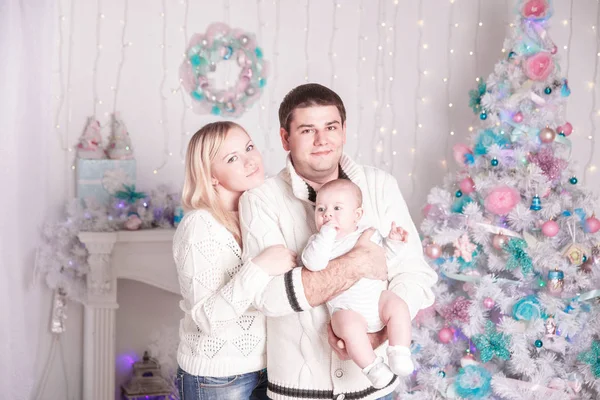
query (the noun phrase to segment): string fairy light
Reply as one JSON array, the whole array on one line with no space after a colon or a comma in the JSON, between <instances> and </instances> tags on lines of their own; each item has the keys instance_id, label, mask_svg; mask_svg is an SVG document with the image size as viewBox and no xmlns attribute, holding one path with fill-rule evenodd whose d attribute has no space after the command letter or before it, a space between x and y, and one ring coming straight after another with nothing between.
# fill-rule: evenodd
<instances>
[{"instance_id":1,"label":"string fairy light","mask_svg":"<svg viewBox=\"0 0 600 400\"><path fill-rule=\"evenodd\" d=\"M192 109L192 106L186 103L186 97L182 87L183 79L179 78L179 86L177 90L179 92L182 103L182 111L180 123L180 156L181 162L185 164L185 157L187 140L186 138L190 135L190 131L186 129L185 122L188 109ZM183 37L183 49L187 48L188 39L187 24L189 12L189 4L190 0L183 0L182 3L184 7L184 12L183 21L181 29ZM182 62L187 58L187 56L184 51L182 55Z\"/></svg>"},{"instance_id":2,"label":"string fairy light","mask_svg":"<svg viewBox=\"0 0 600 400\"><path fill-rule=\"evenodd\" d=\"M418 35L417 46L417 82L414 101L415 123L413 146L411 149L412 161L412 167L409 175L412 185L412 197L414 197L416 193L416 180L415 176L416 166L416 159L415 155L418 145L418 136L417 132L422 128L419 117L419 103L421 88L422 67L421 63L422 39L422 31L424 23L423 19L423 0L419 0L417 5L418 9L418 30L417 37Z\"/></svg>"},{"instance_id":3,"label":"string fairy light","mask_svg":"<svg viewBox=\"0 0 600 400\"><path fill-rule=\"evenodd\" d=\"M446 102L451 109L452 107L451 95L450 88L450 80L452 77L452 60L448 52L446 77L443 80L445 86L446 98ZM452 27L454 19L454 11L455 13L454 1L450 1L449 20L447 26L447 49L451 48L453 31ZM450 110L446 113L447 119L447 125L450 131L449 135L445 135L444 156L444 160L445 162L449 152L450 136L454 135L452 120L452 114ZM447 163L441 164L446 168Z\"/></svg>"},{"instance_id":4,"label":"string fairy light","mask_svg":"<svg viewBox=\"0 0 600 400\"><path fill-rule=\"evenodd\" d=\"M372 163L380 168L381 164L378 155L383 152L383 145L382 134L385 129L381 126L382 114L382 108L383 90L380 86L380 75L383 71L383 46L381 42L381 28L384 23L384 18L385 14L383 4L383 0L378 0L377 11L377 46L374 79L375 95L376 99L375 102L374 125L373 137L377 138L376 144L373 149Z\"/></svg>"},{"instance_id":5,"label":"string fairy light","mask_svg":"<svg viewBox=\"0 0 600 400\"><path fill-rule=\"evenodd\" d=\"M584 184L586 181L588 172L594 172L597 168L592 164L594 159L595 145L596 119L595 115L597 102L597 90L595 87L592 91L592 105L590 110L589 117L591 124L591 129L588 137L590 141L590 151L588 159L584 169ZM599 62L597 55L594 62L594 68L592 81L593 83L597 79ZM600 42L598 32L594 29L594 34L596 41L596 54L600 53ZM597 5L596 27L600 25L600 4Z\"/></svg>"},{"instance_id":6,"label":"string fairy light","mask_svg":"<svg viewBox=\"0 0 600 400\"><path fill-rule=\"evenodd\" d=\"M310 18L310 0L306 0L305 11L306 18L305 33L304 49L305 57L305 76L304 78L307 83L309 79L309 53L308 49L309 43Z\"/></svg>"},{"instance_id":7,"label":"string fairy light","mask_svg":"<svg viewBox=\"0 0 600 400\"><path fill-rule=\"evenodd\" d=\"M56 99L58 100L58 106L56 110L54 122L54 126L56 130L56 133L60 142L60 146L62 150L67 150L68 142L65 146L65 140L64 133L61 132L60 118L65 100L64 88L63 63L63 23L65 20L65 16L64 16L61 2L59 0L58 5L59 12L58 33L58 69L59 85L60 89Z\"/></svg>"},{"instance_id":8,"label":"string fairy light","mask_svg":"<svg viewBox=\"0 0 600 400\"><path fill-rule=\"evenodd\" d=\"M396 70L397 38L396 29L397 25L398 11L399 11L398 2L394 0L393 3L394 7L393 20L392 26L389 28L392 33L392 49L389 54L391 61L391 73L389 77L390 82L386 86L388 89L388 104L391 111L391 132L388 136L389 140L390 157L391 171L389 172L393 173L395 166L396 153L393 145L393 136L397 134L396 125L396 121L395 92L396 94L395 85L396 80L394 75Z\"/></svg>"},{"instance_id":9,"label":"string fairy light","mask_svg":"<svg viewBox=\"0 0 600 400\"><path fill-rule=\"evenodd\" d=\"M64 133L65 137L65 141L67 148L65 165L71 164L71 168L67 172L67 176L65 180L67 187L66 192L70 198L74 197L74 185L70 184L73 176L71 171L75 169L75 164L73 164L71 152L73 151L70 142L71 111L71 98L72 88L71 84L72 70L73 48L74 42L73 38L74 26L74 15L75 0L71 0L70 5L69 32L69 39L67 69L67 84L66 107L67 113Z\"/></svg>"},{"instance_id":10,"label":"string fairy light","mask_svg":"<svg viewBox=\"0 0 600 400\"><path fill-rule=\"evenodd\" d=\"M361 69L362 64L366 59L363 54L363 48L362 44L363 40L362 32L363 12L363 0L360 0L358 10L358 22L357 26L358 31L357 40L357 51L358 55L356 64L357 94L357 126L355 135L356 143L357 143L354 158L359 159L361 155L360 151L359 136L359 132L361 132L362 122L362 116L364 108L361 91Z\"/></svg>"},{"instance_id":11,"label":"string fairy light","mask_svg":"<svg viewBox=\"0 0 600 400\"><path fill-rule=\"evenodd\" d=\"M563 47L566 51L566 61L565 76L567 77L569 76L571 53L571 46L573 34L573 10L574 0L569 0L569 15L568 19L563 21L563 25L568 28L568 34L567 45ZM566 102L564 108L564 112L566 116L569 102Z\"/></svg>"},{"instance_id":12,"label":"string fairy light","mask_svg":"<svg viewBox=\"0 0 600 400\"><path fill-rule=\"evenodd\" d=\"M116 81L115 85L112 89L114 93L113 96L113 113L115 113L117 108L117 103L120 86L122 69L125 61L125 51L128 46L125 41L125 36L128 19L128 0L124 0L123 5L124 5L123 12L123 18L121 21L122 28L121 33L121 57L118 65Z\"/></svg>"},{"instance_id":13,"label":"string fairy light","mask_svg":"<svg viewBox=\"0 0 600 400\"><path fill-rule=\"evenodd\" d=\"M167 98L164 94L164 88L166 83L168 70L167 71L166 38L166 0L161 0L162 10L160 15L162 23L162 41L160 45L162 52L162 60L163 74L159 88L159 93L161 100L161 119L158 123L162 125L163 137L163 156L161 164L155 168L152 173L157 174L168 162L169 156L173 154L169 151L169 138L166 103Z\"/></svg>"},{"instance_id":14,"label":"string fairy light","mask_svg":"<svg viewBox=\"0 0 600 400\"><path fill-rule=\"evenodd\" d=\"M93 70L93 114L95 118L97 111L97 105L101 105L102 101L98 97L98 91L97 87L98 83L98 67L102 46L100 42L101 26L101 21L105 17L102 11L102 0L97 0L97 4L96 33L96 53Z\"/></svg>"},{"instance_id":15,"label":"string fairy light","mask_svg":"<svg viewBox=\"0 0 600 400\"><path fill-rule=\"evenodd\" d=\"M278 58L279 56L280 16L280 1L276 0L275 5L275 30L273 40L273 57L272 68L273 78L271 81L271 91L270 95L271 107L269 108L268 123L268 131L265 137L265 145L269 154L275 150L271 146L270 137L272 130L272 121L277 120L277 104L275 100L276 90L276 85L279 80ZM272 113L276 113L273 117Z\"/></svg>"},{"instance_id":16,"label":"string fairy light","mask_svg":"<svg viewBox=\"0 0 600 400\"><path fill-rule=\"evenodd\" d=\"M334 52L334 46L335 38L337 30L336 20L337 14L337 9L341 6L338 0L333 0L332 25L332 27L328 53L330 62L331 69L330 86L333 90L334 80L337 79L337 75L335 73L335 65L334 58L337 56Z\"/></svg>"}]
</instances>

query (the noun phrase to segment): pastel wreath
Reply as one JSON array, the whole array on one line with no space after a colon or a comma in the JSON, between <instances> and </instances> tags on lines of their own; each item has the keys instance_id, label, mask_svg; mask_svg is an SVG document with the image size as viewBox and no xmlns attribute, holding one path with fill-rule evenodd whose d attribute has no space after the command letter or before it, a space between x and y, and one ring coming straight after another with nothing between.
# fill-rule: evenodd
<instances>
[{"instance_id":1,"label":"pastel wreath","mask_svg":"<svg viewBox=\"0 0 600 400\"><path fill-rule=\"evenodd\" d=\"M257 46L255 38L252 34L236 29L231 29L228 25L221 23L213 23L207 28L206 33L193 35L188 46L185 59L180 68L180 76L183 87L193 100L193 107L196 112L233 117L238 117L257 100L266 84L267 66L261 48ZM216 70L218 62L234 60L241 69L237 81L230 87L223 89L217 88L214 81L208 75Z\"/></svg>"}]
</instances>

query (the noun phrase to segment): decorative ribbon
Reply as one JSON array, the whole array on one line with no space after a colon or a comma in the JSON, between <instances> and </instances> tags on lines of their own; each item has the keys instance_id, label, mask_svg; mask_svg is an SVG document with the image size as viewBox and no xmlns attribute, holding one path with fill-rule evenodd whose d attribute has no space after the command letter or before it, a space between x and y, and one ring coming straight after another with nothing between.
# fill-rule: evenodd
<instances>
[{"instance_id":1,"label":"decorative ribbon","mask_svg":"<svg viewBox=\"0 0 600 400\"><path fill-rule=\"evenodd\" d=\"M591 300L597 297L600 297L600 289L594 289L596 290L589 291L582 294L577 297L578 300L581 301L586 301Z\"/></svg>"},{"instance_id":2,"label":"decorative ribbon","mask_svg":"<svg viewBox=\"0 0 600 400\"><path fill-rule=\"evenodd\" d=\"M507 229L492 225L483 223L476 223L476 225L482 228L486 231L490 233L497 234L501 234L506 236L510 236L518 238L522 238L522 236L516 232Z\"/></svg>"},{"instance_id":3,"label":"decorative ribbon","mask_svg":"<svg viewBox=\"0 0 600 400\"><path fill-rule=\"evenodd\" d=\"M482 276L469 275L459 274L447 272L442 272L443 275L450 279L470 283L476 283L482 280ZM519 284L519 281L510 280L510 279L501 278L493 277L494 281L500 283L515 284Z\"/></svg>"}]
</instances>

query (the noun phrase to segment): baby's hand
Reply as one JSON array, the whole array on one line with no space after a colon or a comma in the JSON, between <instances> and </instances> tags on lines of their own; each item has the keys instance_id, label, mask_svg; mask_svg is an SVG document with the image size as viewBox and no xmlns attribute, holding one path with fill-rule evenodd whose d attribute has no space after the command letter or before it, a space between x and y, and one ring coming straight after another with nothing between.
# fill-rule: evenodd
<instances>
[{"instance_id":1,"label":"baby's hand","mask_svg":"<svg viewBox=\"0 0 600 400\"><path fill-rule=\"evenodd\" d=\"M396 226L395 222L392 222L392 227L388 237L389 239L397 241L406 242L408 238L408 232L403 229L403 228Z\"/></svg>"}]
</instances>

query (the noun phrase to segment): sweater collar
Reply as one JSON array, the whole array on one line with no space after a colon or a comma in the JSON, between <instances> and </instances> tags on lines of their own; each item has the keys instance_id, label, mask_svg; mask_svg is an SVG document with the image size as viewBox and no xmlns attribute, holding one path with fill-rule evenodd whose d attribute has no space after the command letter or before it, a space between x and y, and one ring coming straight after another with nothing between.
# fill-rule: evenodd
<instances>
[{"instance_id":1,"label":"sweater collar","mask_svg":"<svg viewBox=\"0 0 600 400\"><path fill-rule=\"evenodd\" d=\"M296 172L292 162L290 154L287 155L286 166L282 172L287 172L285 175L292 188L293 193L298 199L314 204L316 200L316 190L311 186L302 178ZM345 154L342 154L339 164L339 179L349 179L354 183L361 187L364 180L364 174L360 166L353 161L350 157Z\"/></svg>"}]
</instances>

